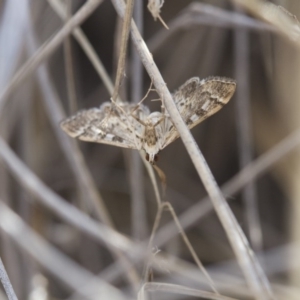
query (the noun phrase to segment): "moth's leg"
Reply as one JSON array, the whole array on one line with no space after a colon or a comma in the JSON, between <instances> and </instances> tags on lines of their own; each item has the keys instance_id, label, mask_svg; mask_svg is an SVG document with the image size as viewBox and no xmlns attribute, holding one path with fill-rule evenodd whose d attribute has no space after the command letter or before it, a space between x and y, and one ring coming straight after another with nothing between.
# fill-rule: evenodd
<instances>
[{"instance_id":1,"label":"moth's leg","mask_svg":"<svg viewBox=\"0 0 300 300\"><path fill-rule=\"evenodd\" d=\"M169 129L170 128L167 128L169 121L169 117L166 111L164 103L164 99L162 97L161 102L161 112L164 118L163 119L163 123L162 127L163 129L163 133L166 134Z\"/></svg>"},{"instance_id":2,"label":"moth's leg","mask_svg":"<svg viewBox=\"0 0 300 300\"><path fill-rule=\"evenodd\" d=\"M134 109L130 112L130 115L141 124L145 126L147 125L138 117L134 115L134 112L139 108L142 103L148 96L151 91L156 91L152 89L153 84L153 80L151 78L151 83L149 88L144 98L139 102L137 104Z\"/></svg>"},{"instance_id":3,"label":"moth's leg","mask_svg":"<svg viewBox=\"0 0 300 300\"><path fill-rule=\"evenodd\" d=\"M160 123L164 121L165 117L163 114L160 119L153 125L155 127L160 124Z\"/></svg>"},{"instance_id":4,"label":"moth's leg","mask_svg":"<svg viewBox=\"0 0 300 300\"><path fill-rule=\"evenodd\" d=\"M151 91L156 91L156 89L152 89L153 83L153 79L151 79L150 87L149 88L145 96L141 99L137 105L143 104L142 103L148 96Z\"/></svg>"},{"instance_id":5,"label":"moth's leg","mask_svg":"<svg viewBox=\"0 0 300 300\"><path fill-rule=\"evenodd\" d=\"M156 91L156 89L152 89L153 83L153 79L151 79L151 83L149 88L145 96L137 103L135 108L131 111L132 114L137 110L142 103L148 96L151 91Z\"/></svg>"},{"instance_id":6,"label":"moth's leg","mask_svg":"<svg viewBox=\"0 0 300 300\"><path fill-rule=\"evenodd\" d=\"M144 123L141 119L137 117L131 112L131 117L132 117L138 122L141 124L146 127L147 126L146 123Z\"/></svg>"},{"instance_id":7,"label":"moth's leg","mask_svg":"<svg viewBox=\"0 0 300 300\"><path fill-rule=\"evenodd\" d=\"M151 127L155 128L156 135L157 139L157 143L159 147L159 150L162 150L163 147L161 146L164 144L165 136L165 128L164 130L165 124L165 115L162 115L160 112L160 116L156 119L156 121Z\"/></svg>"}]
</instances>

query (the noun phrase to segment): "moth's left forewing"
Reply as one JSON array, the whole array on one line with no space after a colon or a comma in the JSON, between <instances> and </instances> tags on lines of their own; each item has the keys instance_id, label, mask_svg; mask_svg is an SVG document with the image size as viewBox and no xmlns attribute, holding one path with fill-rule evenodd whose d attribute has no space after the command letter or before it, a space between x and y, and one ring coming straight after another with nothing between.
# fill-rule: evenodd
<instances>
[{"instance_id":1,"label":"moth's left forewing","mask_svg":"<svg viewBox=\"0 0 300 300\"><path fill-rule=\"evenodd\" d=\"M186 123L190 129L197 125L220 110L223 106L227 104L232 97L235 91L236 87L236 82L232 79L221 77L210 77L201 81L200 82L194 99L193 108L190 116Z\"/></svg>"},{"instance_id":2,"label":"moth's left forewing","mask_svg":"<svg viewBox=\"0 0 300 300\"><path fill-rule=\"evenodd\" d=\"M176 93L173 94L173 98L178 110L187 126L191 129L221 109L225 105L227 104L234 94L236 87L236 82L230 78L220 77L210 77L200 81L199 78L194 77L190 79L178 89ZM171 125L171 119L168 123L170 124L170 130L166 134L166 141L164 147L166 146L179 137L179 135L175 127Z\"/></svg>"}]
</instances>

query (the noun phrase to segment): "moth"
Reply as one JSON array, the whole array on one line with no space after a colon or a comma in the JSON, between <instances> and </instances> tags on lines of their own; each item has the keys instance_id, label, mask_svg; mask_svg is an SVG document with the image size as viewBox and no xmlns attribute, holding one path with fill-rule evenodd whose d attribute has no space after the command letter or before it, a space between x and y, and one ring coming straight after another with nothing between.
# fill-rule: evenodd
<instances>
[{"instance_id":1,"label":"moth","mask_svg":"<svg viewBox=\"0 0 300 300\"><path fill-rule=\"evenodd\" d=\"M111 102L105 102L98 108L94 108L83 110L61 122L61 128L70 136L84 141L101 143L126 148L136 149L145 151L147 160L153 164L157 161L158 153L168 145L179 137L178 132L173 124L171 119L166 112L150 112L147 106L140 104L121 103L116 105ZM201 80L197 77L193 77L184 83L172 96L178 110L190 130L198 124L221 109L230 100L234 93L236 88L236 82L232 79L221 77L211 77Z\"/></svg>"}]
</instances>

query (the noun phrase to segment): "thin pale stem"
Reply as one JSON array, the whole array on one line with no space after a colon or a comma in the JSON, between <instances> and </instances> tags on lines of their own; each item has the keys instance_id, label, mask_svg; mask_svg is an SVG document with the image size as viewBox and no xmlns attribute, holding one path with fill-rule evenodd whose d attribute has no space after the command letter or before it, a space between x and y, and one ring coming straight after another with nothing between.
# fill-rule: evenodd
<instances>
[{"instance_id":1,"label":"thin pale stem","mask_svg":"<svg viewBox=\"0 0 300 300\"><path fill-rule=\"evenodd\" d=\"M193 247L188 238L184 230L181 225L172 205L168 202L167 201L164 205L170 212L177 228L179 229L179 232L183 240L190 252L199 269L202 271L212 290L217 294L219 294L212 279L201 262Z\"/></svg>"},{"instance_id":2,"label":"thin pale stem","mask_svg":"<svg viewBox=\"0 0 300 300\"><path fill-rule=\"evenodd\" d=\"M128 0L126 4L126 8L125 15L123 21L122 33L121 40L121 44L118 62L117 72L115 86L114 91L112 97L114 103L117 99L122 80L124 76L126 59L127 49L128 39L130 31L130 26L132 17L134 2L134 0Z\"/></svg>"},{"instance_id":3,"label":"thin pale stem","mask_svg":"<svg viewBox=\"0 0 300 300\"><path fill-rule=\"evenodd\" d=\"M148 230L146 208L146 201L144 185L144 171L142 161L138 152L136 151L130 151L131 160L131 165L129 166L131 198L132 224L132 234L135 239L139 240L143 240L146 238ZM132 99L131 102L138 103L142 97L143 83L143 67L138 55L134 47L132 47L131 76L131 95ZM143 30L143 1L135 1L133 15L138 27L141 33Z\"/></svg>"},{"instance_id":4,"label":"thin pale stem","mask_svg":"<svg viewBox=\"0 0 300 300\"><path fill-rule=\"evenodd\" d=\"M138 300L146 299L142 293L146 292L144 291L151 292L149 291L156 292L161 291L170 293L172 294L188 296L199 297L204 299L219 300L237 300L237 299L229 297L224 296L206 291L198 290L183 286L174 284L155 282L149 282L144 285L142 289L143 289L138 298Z\"/></svg>"},{"instance_id":5,"label":"thin pale stem","mask_svg":"<svg viewBox=\"0 0 300 300\"><path fill-rule=\"evenodd\" d=\"M143 91L143 66L139 56L133 44L131 50L132 54L131 67L131 81L132 83L131 88L132 102L137 103L141 102ZM142 36L143 34L143 2L141 1L136 1L134 7L134 11L133 13L134 19L139 30ZM149 94L147 93L146 97Z\"/></svg>"},{"instance_id":6,"label":"thin pale stem","mask_svg":"<svg viewBox=\"0 0 300 300\"><path fill-rule=\"evenodd\" d=\"M203 273L208 283L213 291L217 294L219 294L212 279L204 267L196 253L186 234L183 229L175 212L172 206L169 202L163 202L160 206L157 212L156 216L151 235L149 241L148 248L148 252L150 252L152 247L153 247L153 242L156 232L157 232L164 209L168 209L174 221L176 227L183 240L191 254L198 267ZM147 281L147 277L149 272L151 261L146 264L143 277L144 283L148 282Z\"/></svg>"},{"instance_id":7,"label":"thin pale stem","mask_svg":"<svg viewBox=\"0 0 300 300\"><path fill-rule=\"evenodd\" d=\"M235 30L235 54L234 52L235 60L235 77L238 81L236 92L236 120L237 134L239 153L239 162L241 170L253 160L253 152L252 127L251 116L249 74L250 70L249 61L249 33L247 29L239 28ZM245 210L245 215L247 223L250 241L253 248L257 251L262 250L263 243L261 226L258 209L258 203L256 186L254 182L250 182L243 190L242 193Z\"/></svg>"},{"instance_id":8,"label":"thin pale stem","mask_svg":"<svg viewBox=\"0 0 300 300\"><path fill-rule=\"evenodd\" d=\"M148 244L147 251L149 253L151 253L153 244L153 240L158 229L161 219L163 211L163 204L159 206L158 209L155 219L150 237ZM143 284L145 284L148 280L148 278L151 262L152 264L151 259L146 261L145 267L143 271L143 277L142 275L143 280Z\"/></svg>"},{"instance_id":9,"label":"thin pale stem","mask_svg":"<svg viewBox=\"0 0 300 300\"><path fill-rule=\"evenodd\" d=\"M64 52L65 66L66 78L68 95L69 111L70 113L74 113L78 110L77 103L76 95L75 82L74 69L73 64L72 43L71 37L67 36L64 42ZM72 12L72 0L67 0L66 3L66 9L67 15L66 22L71 18Z\"/></svg>"},{"instance_id":10,"label":"thin pale stem","mask_svg":"<svg viewBox=\"0 0 300 300\"><path fill-rule=\"evenodd\" d=\"M161 197L158 186L157 181L155 175L155 173L152 166L146 160L144 156L144 153L140 152L140 155L143 161L149 176L151 183L153 187L157 204L157 205L159 208L162 202Z\"/></svg>"}]
</instances>

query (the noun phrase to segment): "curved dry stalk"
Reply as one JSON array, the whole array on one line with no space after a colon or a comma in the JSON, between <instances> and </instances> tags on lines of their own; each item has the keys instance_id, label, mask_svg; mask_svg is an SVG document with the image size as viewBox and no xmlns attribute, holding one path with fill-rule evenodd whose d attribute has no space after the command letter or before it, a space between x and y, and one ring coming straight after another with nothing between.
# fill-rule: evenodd
<instances>
[{"instance_id":1,"label":"curved dry stalk","mask_svg":"<svg viewBox=\"0 0 300 300\"><path fill-rule=\"evenodd\" d=\"M97 278L91 273L70 259L64 254L57 250L34 232L23 222L21 218L10 209L0 200L0 228L9 236L24 250L32 256L40 264L63 282L76 291L85 299L96 300L95 295L97 295L97 300L101 295L110 299L124 300L128 298L120 292L121 291L109 284L99 278ZM94 282L92 286L90 284L88 290L81 287L90 282ZM16 298L8 298L15 300Z\"/></svg>"},{"instance_id":2,"label":"curved dry stalk","mask_svg":"<svg viewBox=\"0 0 300 300\"><path fill-rule=\"evenodd\" d=\"M251 297L243 279L240 275L236 261L231 260L227 262L221 262L207 268L220 292L232 295L239 299L247 299ZM161 266L166 266L168 271L167 278L175 280L179 284L185 284L188 279L192 287L204 281L202 272L189 262L181 260L180 258L164 253L158 253L154 258L153 268L161 272ZM292 255L293 253L299 253L299 244L294 245L279 247L275 249L268 250L258 256L259 258L266 262L266 273L275 276L281 274L286 271L299 268L299 261L293 261L293 265L287 265L285 262L285 258ZM291 286L287 287L275 283L271 283L279 299L297 299L300 290Z\"/></svg>"},{"instance_id":3,"label":"curved dry stalk","mask_svg":"<svg viewBox=\"0 0 300 300\"><path fill-rule=\"evenodd\" d=\"M5 103L10 95L17 86L25 79L36 70L37 67L51 55L54 51L64 40L72 31L75 27L81 24L97 7L103 0L88 0L77 12L62 28L55 36L51 38L43 44L31 58L26 61L23 65L16 73L10 81L8 85L1 91L0 98L0 111L2 111Z\"/></svg>"},{"instance_id":4,"label":"curved dry stalk","mask_svg":"<svg viewBox=\"0 0 300 300\"><path fill-rule=\"evenodd\" d=\"M164 209L168 209L182 238L184 242L191 254L194 260L198 267L204 275L205 278L214 293L219 294L212 279L201 262L193 247L188 238L182 227L174 210L172 206L169 202L163 202L159 207L156 216L151 235L149 241L148 248L148 252L150 252L152 247L153 247L153 241L159 225ZM151 261L146 263L146 265L143 276L144 284L146 284L150 266L151 262Z\"/></svg>"},{"instance_id":5,"label":"curved dry stalk","mask_svg":"<svg viewBox=\"0 0 300 300\"><path fill-rule=\"evenodd\" d=\"M69 112L74 113L78 110L77 103L76 95L75 80L75 76L73 64L72 41L70 35L65 40L63 45L64 51L65 70L66 76L67 89L69 108ZM67 15L66 22L71 18L72 14L72 0L67 0L66 5L66 9Z\"/></svg>"},{"instance_id":6,"label":"curved dry stalk","mask_svg":"<svg viewBox=\"0 0 300 300\"><path fill-rule=\"evenodd\" d=\"M151 254L153 244L153 240L158 229L161 219L163 211L164 206L163 203L159 205L158 208L153 226L151 234L149 240L147 250L148 253ZM147 261L144 268L142 277L143 281L143 284L145 284L148 280L149 273L151 261L151 259Z\"/></svg>"},{"instance_id":7,"label":"curved dry stalk","mask_svg":"<svg viewBox=\"0 0 300 300\"><path fill-rule=\"evenodd\" d=\"M178 295L181 295L197 297L208 299L217 300L237 300L237 299L220 295L205 291L193 289L188 287L180 286L182 285L164 283L156 282L151 282L144 284L138 296L138 300L142 300L147 299L145 296L145 292L152 292L150 291L156 292L158 291L170 293Z\"/></svg>"},{"instance_id":8,"label":"curved dry stalk","mask_svg":"<svg viewBox=\"0 0 300 300\"><path fill-rule=\"evenodd\" d=\"M155 173L152 166L146 160L143 153L141 151L140 153L140 157L141 157L143 161L147 171L152 185L154 190L156 201L159 208L162 202L161 197L158 186L156 178Z\"/></svg>"},{"instance_id":9,"label":"curved dry stalk","mask_svg":"<svg viewBox=\"0 0 300 300\"><path fill-rule=\"evenodd\" d=\"M163 265L168 272L165 276L168 280L168 283L171 280L183 285L189 282L190 286L196 286L200 287L204 290L207 280L200 269L192 263L166 253L159 253L155 257L153 267L156 271L161 271ZM211 267L208 266L207 269L213 280L220 294L226 294L233 295L239 299L246 299L251 298L251 292L248 288L240 272L239 267L235 260L234 265L237 272L233 274L232 269L226 270L222 269L219 265L223 266L223 262L215 264Z\"/></svg>"},{"instance_id":10,"label":"curved dry stalk","mask_svg":"<svg viewBox=\"0 0 300 300\"><path fill-rule=\"evenodd\" d=\"M200 260L194 249L181 225L172 205L168 202L164 203L165 207L169 210L176 225L179 230L180 235L181 235L183 240L191 254L198 267L204 275L209 284L211 288L215 293L219 295L219 292L218 292L212 279Z\"/></svg>"},{"instance_id":11,"label":"curved dry stalk","mask_svg":"<svg viewBox=\"0 0 300 300\"><path fill-rule=\"evenodd\" d=\"M164 104L171 118L173 123L177 129L183 142L208 193L215 209L222 224L242 270L247 281L256 299L274 299L269 282L259 264L255 256L250 247L246 238L234 216L220 190L198 146L180 115L169 91L153 59L153 58L134 23L132 22L131 31L132 29L132 38L140 55L142 61L149 75L153 80L155 86L162 99L164 99ZM120 17L124 17L125 7L124 1L120 0L111 0Z\"/></svg>"}]
</instances>

